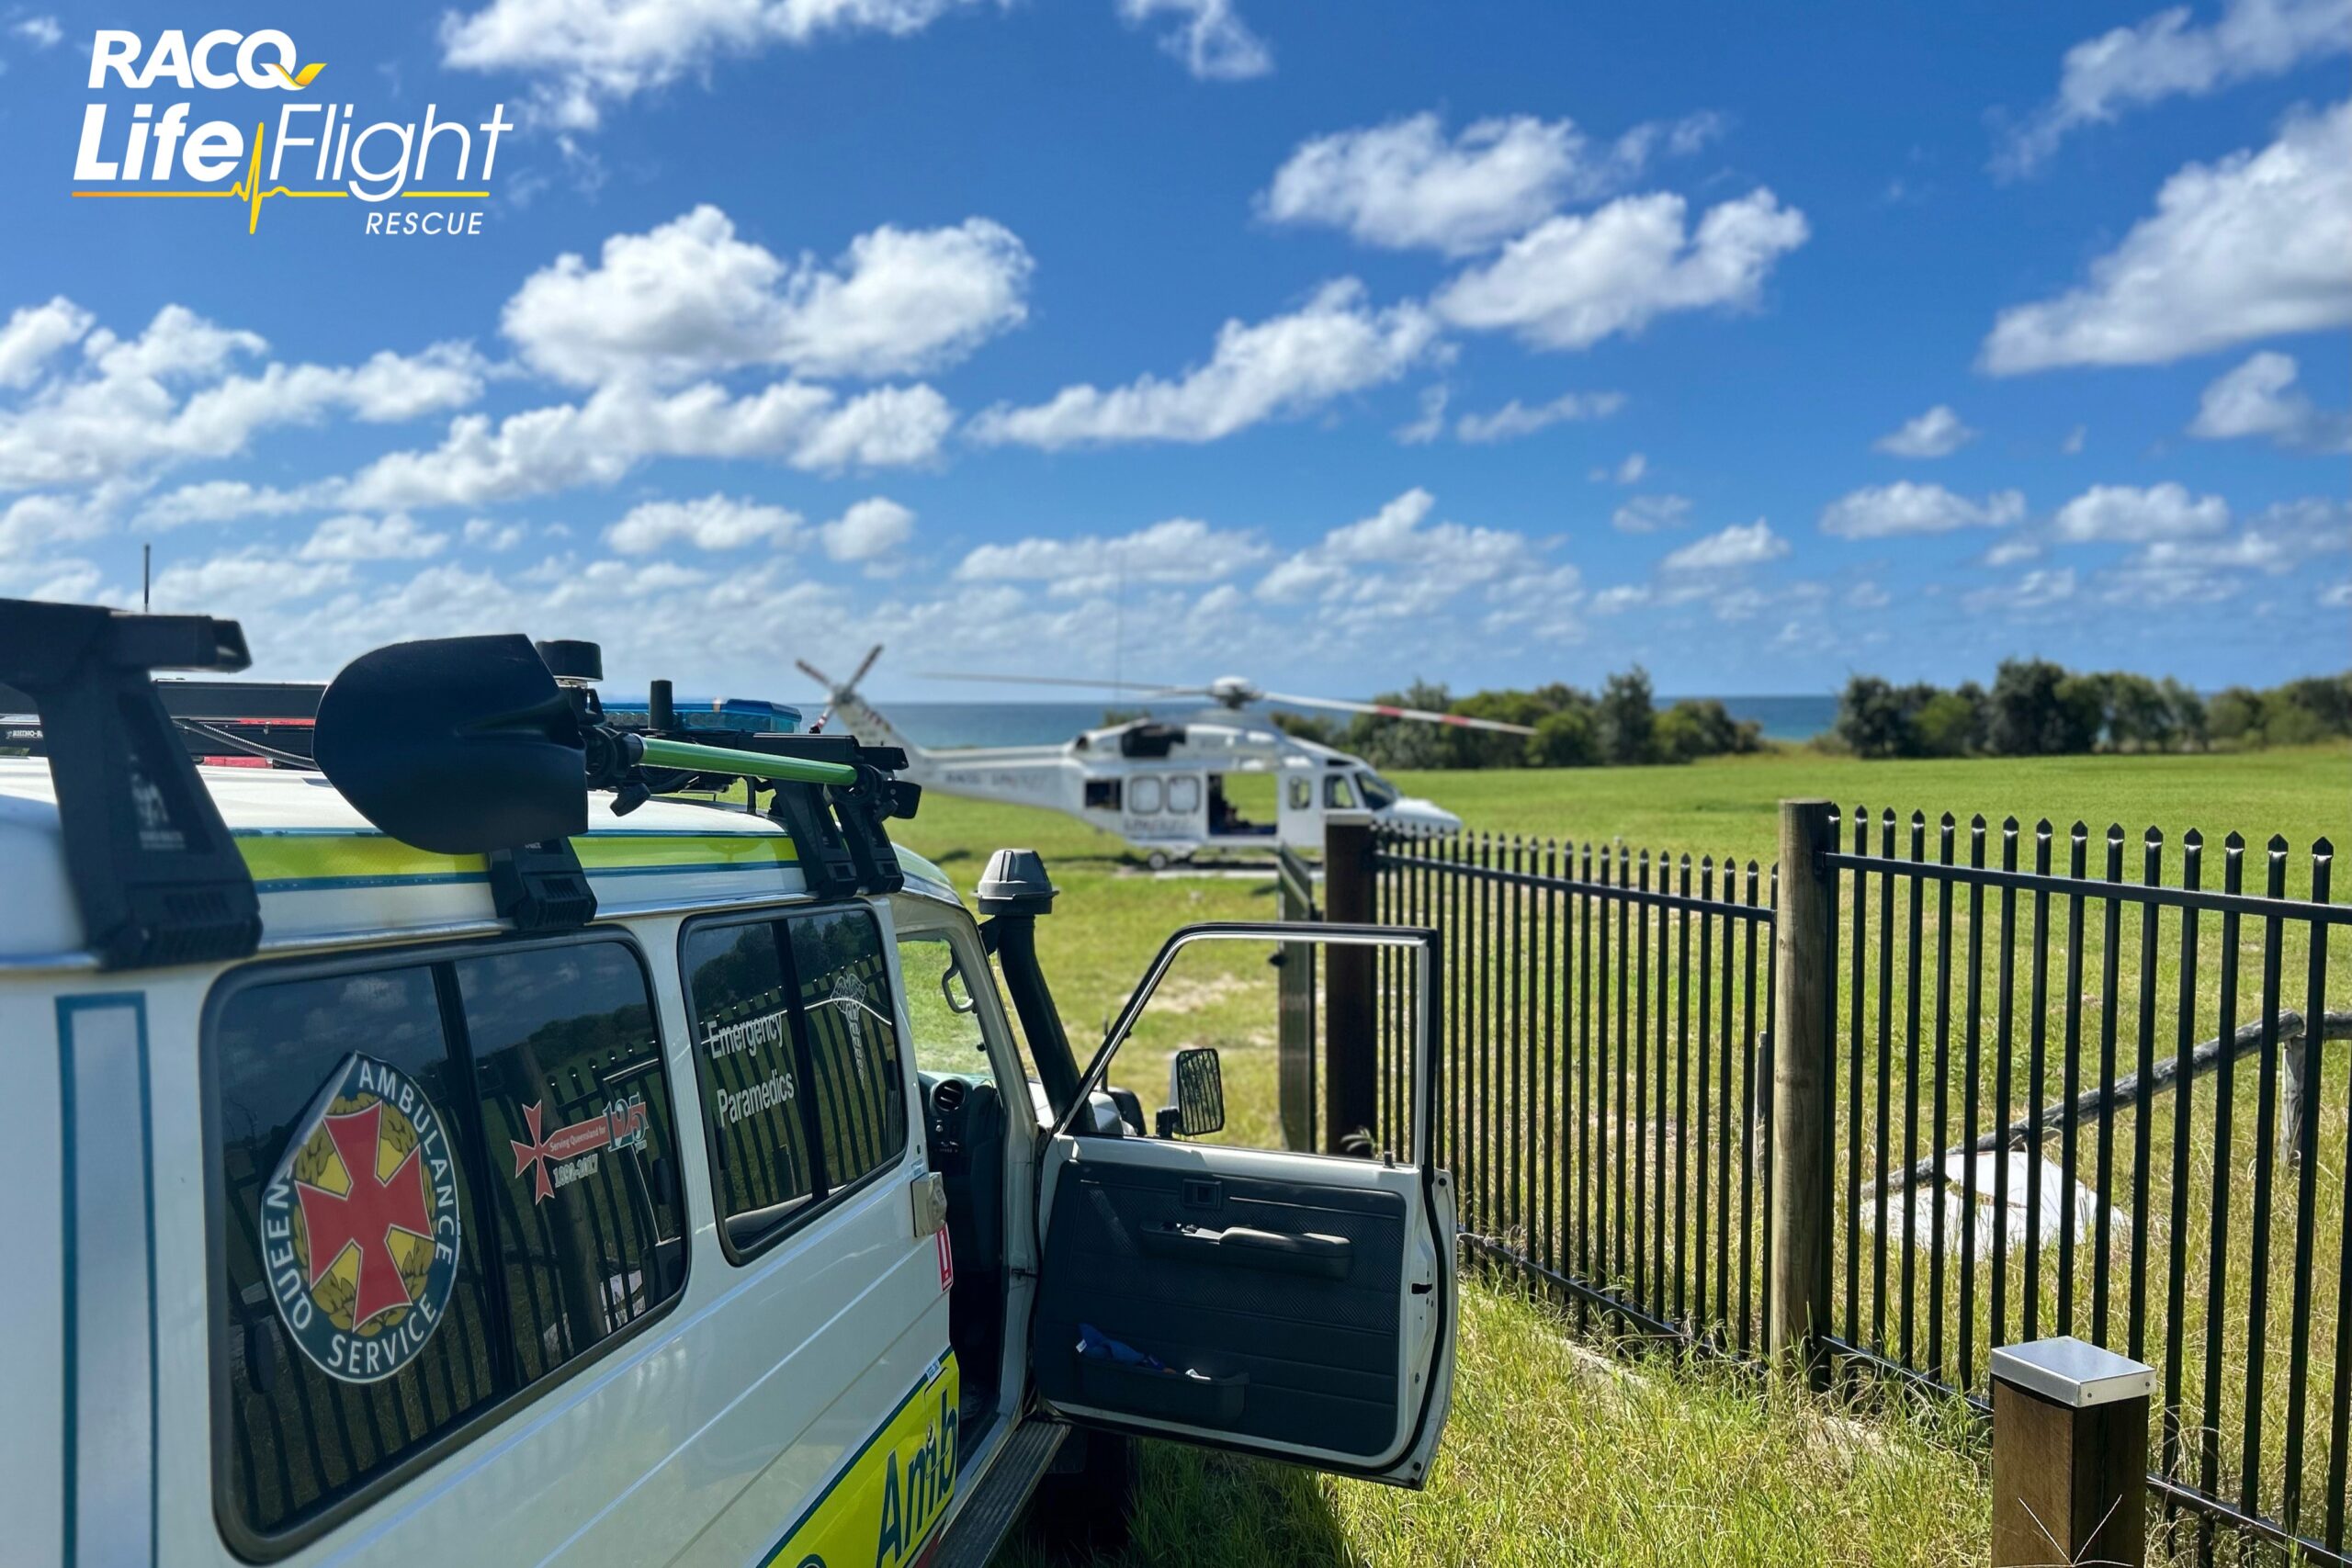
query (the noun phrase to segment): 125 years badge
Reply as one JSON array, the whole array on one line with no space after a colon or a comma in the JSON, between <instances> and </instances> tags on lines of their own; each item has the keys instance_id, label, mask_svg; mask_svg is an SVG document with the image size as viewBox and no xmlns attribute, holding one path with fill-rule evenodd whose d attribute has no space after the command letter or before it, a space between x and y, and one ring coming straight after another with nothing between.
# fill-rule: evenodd
<instances>
[{"instance_id":1,"label":"125 years badge","mask_svg":"<svg viewBox=\"0 0 2352 1568\"><path fill-rule=\"evenodd\" d=\"M438 1114L419 1085L388 1064L354 1053L322 1088L261 1198L261 1235L272 1296L297 1347L323 1372L341 1381L370 1383L393 1374L421 1351L441 1324L453 1292L462 1240L452 1149Z\"/></svg>"}]
</instances>

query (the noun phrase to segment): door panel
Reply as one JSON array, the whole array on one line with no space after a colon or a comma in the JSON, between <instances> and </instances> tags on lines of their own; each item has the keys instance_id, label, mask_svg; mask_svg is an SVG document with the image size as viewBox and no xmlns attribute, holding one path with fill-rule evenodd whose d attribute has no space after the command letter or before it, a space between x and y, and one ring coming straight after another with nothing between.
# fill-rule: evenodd
<instances>
[{"instance_id":1,"label":"door panel","mask_svg":"<svg viewBox=\"0 0 2352 1568\"><path fill-rule=\"evenodd\" d=\"M1037 1324L1039 1391L1058 1404L1115 1410L1211 1426L1227 1436L1347 1455L1363 1463L1385 1458L1396 1447L1402 1322L1399 1280L1410 1205L1403 1193L1206 1173L1204 1161L1162 1168L1109 1157L1070 1160L1059 1168ZM1179 1375L1080 1352L1081 1325L1158 1359Z\"/></svg>"},{"instance_id":2,"label":"door panel","mask_svg":"<svg viewBox=\"0 0 2352 1568\"><path fill-rule=\"evenodd\" d=\"M1445 1178L1414 1164L1086 1133L1065 1123L1048 1144L1041 1185L1044 1248L1030 1353L1042 1402L1073 1422L1158 1434L1408 1485L1421 1484L1444 1419L1452 1370L1453 1264L1451 1193ZM1085 1087L1099 1085L1176 949L1200 940L1360 941L1430 953L1417 932L1363 928L1251 925L1189 929L1173 939L1086 1075ZM1414 1101L1425 1116L1427 1083L1419 1083Z\"/></svg>"}]
</instances>

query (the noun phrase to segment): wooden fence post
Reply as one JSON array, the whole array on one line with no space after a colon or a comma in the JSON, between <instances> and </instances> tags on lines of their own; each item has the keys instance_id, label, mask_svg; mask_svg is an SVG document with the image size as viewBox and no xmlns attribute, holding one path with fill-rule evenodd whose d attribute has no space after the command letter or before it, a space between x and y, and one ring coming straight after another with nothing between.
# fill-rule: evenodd
<instances>
[{"instance_id":1,"label":"wooden fence post","mask_svg":"<svg viewBox=\"0 0 2352 1568\"><path fill-rule=\"evenodd\" d=\"M1779 828L1780 900L1775 921L1776 1007L1772 1022L1772 1209L1769 1218L1774 1258L1767 1292L1769 1344L1775 1355L1794 1356L1816 1388L1827 1384L1828 1359L1823 1338L1830 1326L1832 1230L1831 1150L1832 1039L1837 930L1836 879L1818 858L1836 848L1836 812L1826 800L1781 801Z\"/></svg>"},{"instance_id":2,"label":"wooden fence post","mask_svg":"<svg viewBox=\"0 0 2352 1568\"><path fill-rule=\"evenodd\" d=\"M1323 1139L1328 1154L1372 1154L1367 1137L1377 1117L1376 978L1373 948L1335 944L1326 950ZM1332 810L1326 813L1324 914L1333 923L1372 923L1374 918L1374 844L1370 812Z\"/></svg>"},{"instance_id":3,"label":"wooden fence post","mask_svg":"<svg viewBox=\"0 0 2352 1568\"><path fill-rule=\"evenodd\" d=\"M2156 1373L2145 1365L2069 1336L1995 1349L1992 1359L1993 1424L1993 1568L2030 1568L2052 1563L2093 1563L2138 1568L2143 1563L2149 1405Z\"/></svg>"}]
</instances>

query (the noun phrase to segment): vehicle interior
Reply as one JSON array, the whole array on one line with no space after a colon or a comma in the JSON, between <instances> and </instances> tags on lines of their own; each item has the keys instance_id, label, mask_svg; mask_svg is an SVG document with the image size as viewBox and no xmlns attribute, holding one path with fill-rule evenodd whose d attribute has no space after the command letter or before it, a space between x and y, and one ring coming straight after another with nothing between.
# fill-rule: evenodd
<instances>
[{"instance_id":1,"label":"vehicle interior","mask_svg":"<svg viewBox=\"0 0 2352 1568\"><path fill-rule=\"evenodd\" d=\"M964 978L965 942L946 929L920 927L899 931L899 951L914 1042L929 1168L944 1178L947 1193L947 1229L955 1269L950 1303L951 1341L961 1372L961 1416L966 1443L976 1441L994 1415L1005 1325L1004 1226L1007 1209L1005 1141L1011 1122L978 1008ZM1034 1127L1035 1113L1023 1104L1023 1122Z\"/></svg>"},{"instance_id":2,"label":"vehicle interior","mask_svg":"<svg viewBox=\"0 0 2352 1568\"><path fill-rule=\"evenodd\" d=\"M1275 780L1272 773L1242 774L1208 774L1208 791L1210 833L1221 836L1272 836L1276 831Z\"/></svg>"}]
</instances>

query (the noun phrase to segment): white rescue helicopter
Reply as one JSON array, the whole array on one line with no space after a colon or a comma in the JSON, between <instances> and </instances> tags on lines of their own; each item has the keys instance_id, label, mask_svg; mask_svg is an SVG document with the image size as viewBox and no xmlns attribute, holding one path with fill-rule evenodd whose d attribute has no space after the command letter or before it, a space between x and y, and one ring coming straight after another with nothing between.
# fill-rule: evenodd
<instances>
[{"instance_id":1,"label":"white rescue helicopter","mask_svg":"<svg viewBox=\"0 0 2352 1568\"><path fill-rule=\"evenodd\" d=\"M902 736L857 690L883 649L876 644L845 682L835 682L804 660L797 668L828 691L828 705L815 728L839 718L863 744L900 747L910 761L899 776L943 794L1055 809L1125 840L1157 870L1204 850L1321 850L1328 810L1364 810L1378 822L1422 833L1458 833L1462 819L1428 800L1408 797L1359 758L1253 720L1241 710L1257 703L1353 713L1518 734L1532 734L1525 726L1392 705L1269 692L1240 677L1223 677L1204 686L959 673L927 678L1109 689L1139 694L1148 700L1206 699L1216 712L1179 721L1148 717L1086 731L1064 744L926 750Z\"/></svg>"}]
</instances>

